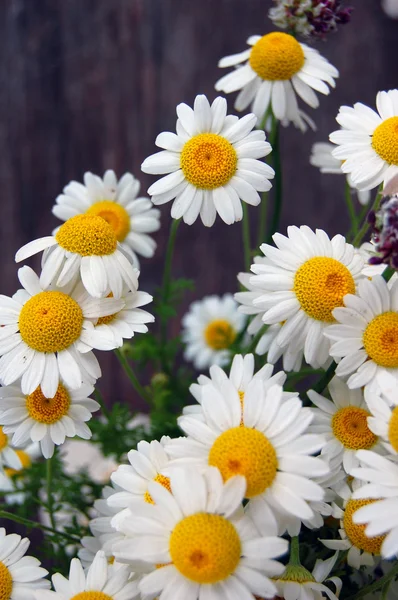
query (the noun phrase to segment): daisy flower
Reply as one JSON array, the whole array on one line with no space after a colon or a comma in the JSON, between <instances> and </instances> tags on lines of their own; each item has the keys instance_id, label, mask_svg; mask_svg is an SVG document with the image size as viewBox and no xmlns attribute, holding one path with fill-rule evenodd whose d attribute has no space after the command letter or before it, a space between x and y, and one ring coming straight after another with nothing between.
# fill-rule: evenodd
<instances>
[{"instance_id":1,"label":"daisy flower","mask_svg":"<svg viewBox=\"0 0 398 600\"><path fill-rule=\"evenodd\" d=\"M224 366L229 362L231 354L231 348L238 334L244 327L247 318L237 311L238 307L231 294L225 294L222 298L215 295L208 296L191 304L188 312L182 317L182 339L185 344L184 358L188 361L193 362L195 368L199 370L214 364Z\"/></svg>"},{"instance_id":2,"label":"daisy flower","mask_svg":"<svg viewBox=\"0 0 398 600\"><path fill-rule=\"evenodd\" d=\"M102 178L89 172L84 173L84 185L75 181L70 182L56 199L56 203L52 210L53 214L63 221L80 214L85 214L99 216L106 220L114 231L117 239L121 245L131 256L134 264L139 267L138 254L150 259L154 254L157 245L148 234L157 231L160 227L160 211L153 208L150 199L143 197L137 198L140 188L140 182L130 173L126 173L118 180L113 170L107 170Z\"/></svg>"},{"instance_id":3,"label":"daisy flower","mask_svg":"<svg viewBox=\"0 0 398 600\"><path fill-rule=\"evenodd\" d=\"M278 593L278 597L285 598L291 600L321 600L325 597L324 594L331 600L337 600L342 587L342 582L340 578L336 577L328 577L330 573L334 568L338 558L338 551L332 557L325 561L317 559L314 567L312 573L300 565L289 564L282 575L274 580ZM331 591L330 588L322 583L330 581L335 585L336 590L336 594Z\"/></svg>"},{"instance_id":4,"label":"daisy flower","mask_svg":"<svg viewBox=\"0 0 398 600\"><path fill-rule=\"evenodd\" d=\"M68 219L57 231L55 235L44 237L30 242L18 250L15 257L16 262L20 262L44 250L40 283L43 288L47 288L50 284L54 283L59 287L63 287L75 280L80 275L83 284L89 295L95 298L102 298L111 292L116 299L121 297L124 282L130 290L136 290L138 286L138 272L124 252L117 239L114 229L106 220L99 216L91 214L79 214Z\"/></svg>"},{"instance_id":5,"label":"daisy flower","mask_svg":"<svg viewBox=\"0 0 398 600\"><path fill-rule=\"evenodd\" d=\"M322 501L324 493L321 487L313 482L311 478L327 474L330 470L324 461L309 455L319 451L324 444L323 437L306 433L313 416L310 410L302 407L301 401L297 397L284 398L282 386L276 384L266 390L260 377L253 377L242 396L228 378L224 381L221 391L211 384L203 386L201 394L201 414L186 414L178 418L178 425L188 437L171 440L165 447L173 461L173 465L184 464L195 465L198 469L207 465L218 467L225 482L235 475L243 475L247 482L246 496L253 504L259 504L270 519L274 519L272 507L279 507L300 518L309 519L314 515L308 501Z\"/></svg>"},{"instance_id":6,"label":"daisy flower","mask_svg":"<svg viewBox=\"0 0 398 600\"><path fill-rule=\"evenodd\" d=\"M17 450L10 445L10 438L4 430L4 428L0 426L0 472L3 471L4 467L8 467L9 469L18 470L22 469L22 463ZM0 387L0 394L3 388Z\"/></svg>"},{"instance_id":7,"label":"daisy flower","mask_svg":"<svg viewBox=\"0 0 398 600\"><path fill-rule=\"evenodd\" d=\"M337 359L341 359L336 370L337 376L348 377L347 385L352 389L365 386L365 399L372 393L382 390L391 402L396 402L396 391L398 379L398 281L388 284L381 276L375 275L372 280L364 279L359 283L358 295L348 294L344 299L344 307L336 308L332 313L338 324L329 326L325 331L325 335L333 341L330 350L330 354Z\"/></svg>"},{"instance_id":8,"label":"daisy flower","mask_svg":"<svg viewBox=\"0 0 398 600\"><path fill-rule=\"evenodd\" d=\"M243 111L250 105L252 111L260 121L270 109L277 120L294 121L302 128L303 114L298 107L296 94L307 104L315 109L320 105L315 91L328 95L330 90L328 86L335 87L335 79L340 74L317 50L297 41L292 35L281 32L272 32L261 37L255 35L248 38L247 42L250 48L237 54L225 57L219 61L219 67L236 67L233 71L222 77L215 85L216 90L229 93L240 90L235 103L236 110Z\"/></svg>"},{"instance_id":9,"label":"daisy flower","mask_svg":"<svg viewBox=\"0 0 398 600\"><path fill-rule=\"evenodd\" d=\"M117 470L118 464L112 456L104 456L99 446L88 441L80 440L74 438L65 442L60 450L59 457L62 463L62 468L63 472L72 477L83 470L87 472L90 480L97 484L103 485L109 482L110 477L113 471Z\"/></svg>"},{"instance_id":10,"label":"daisy flower","mask_svg":"<svg viewBox=\"0 0 398 600\"><path fill-rule=\"evenodd\" d=\"M253 305L262 309L262 321L266 324L284 323L275 339L275 344L284 349L295 351L303 350L306 362L315 368L325 366L330 359L329 354L330 341L323 336L324 329L335 320L332 310L343 305L343 298L348 293L355 293L363 264L363 257L357 253L351 244L347 244L343 236L337 235L330 240L326 233L322 230L313 231L307 226L298 227L290 226L287 237L277 233L272 236L277 248L266 244L261 245L261 249L267 260L252 264L251 269L255 275L250 278L250 283L257 292L261 292L257 298L253 298Z\"/></svg>"},{"instance_id":11,"label":"daisy flower","mask_svg":"<svg viewBox=\"0 0 398 600\"><path fill-rule=\"evenodd\" d=\"M15 504L21 504L25 501L26 493L19 491L21 486L23 487L24 474L31 466L33 461L37 459L41 455L39 443L33 443L22 449L14 449L20 462L20 468L6 468L2 471L0 471L0 492L9 492L4 497L5 503L10 505Z\"/></svg>"},{"instance_id":12,"label":"daisy flower","mask_svg":"<svg viewBox=\"0 0 398 600\"><path fill-rule=\"evenodd\" d=\"M83 381L93 383L101 374L98 362L91 350L95 348L108 351L118 345L107 338L92 335L94 327L91 320L118 312L124 303L114 298L98 299L91 298L82 288L80 283L73 289L53 287L49 290L42 286L39 279L32 269L26 266L18 270L18 278L24 289L19 291L11 298L0 295L0 378L3 385L7 386L13 383L22 376L21 385L23 394L31 394L40 385L44 395L49 398L54 397L58 387L60 376L71 389L78 389Z\"/></svg>"},{"instance_id":13,"label":"daisy flower","mask_svg":"<svg viewBox=\"0 0 398 600\"><path fill-rule=\"evenodd\" d=\"M380 183L386 184L392 177L398 173L398 138L396 130L398 125L398 90L378 92L376 99L377 112L361 103L356 103L353 107L341 106L336 119L341 129L330 134L330 141L339 146L333 150L333 156L343 162L341 168L344 173L349 174L354 185L360 190L370 190L377 187Z\"/></svg>"},{"instance_id":14,"label":"daisy flower","mask_svg":"<svg viewBox=\"0 0 398 600\"><path fill-rule=\"evenodd\" d=\"M131 600L138 595L137 583L129 580L131 573L130 568L124 565L117 569L114 569L108 565L106 557L103 551L98 551L92 564L85 575L80 559L75 558L71 560L69 575L69 580L62 575L58 573L52 576L52 580L55 591L44 591L36 595L36 600Z\"/></svg>"},{"instance_id":15,"label":"daisy flower","mask_svg":"<svg viewBox=\"0 0 398 600\"><path fill-rule=\"evenodd\" d=\"M357 527L364 531L371 541L378 540L381 547L380 551L383 558L390 559L398 555L398 466L387 458L370 451L361 450L357 454L361 464L360 468L353 469L352 475L367 483L354 492L354 498L357 503L357 510L352 518Z\"/></svg>"},{"instance_id":16,"label":"daisy flower","mask_svg":"<svg viewBox=\"0 0 398 600\"><path fill-rule=\"evenodd\" d=\"M152 185L148 191L155 205L161 205L175 198L170 215L176 219L183 218L184 222L190 225L200 216L204 225L209 227L213 225L217 212L225 223L230 224L241 220L243 215L241 200L256 207L261 201L258 191L268 191L271 187L270 179L275 176L272 168L260 160L272 151L263 131L252 131L257 121L255 115L249 114L240 119L234 116L227 116L227 104L225 98L217 97L211 106L204 95L198 95L195 100L193 109L184 103L177 106L177 135L169 132L163 132L156 138L156 145L164 150L146 158L141 167L146 174L168 174Z\"/></svg>"},{"instance_id":17,"label":"daisy flower","mask_svg":"<svg viewBox=\"0 0 398 600\"><path fill-rule=\"evenodd\" d=\"M4 427L4 431L8 434L13 434L12 442L16 446L21 446L30 441L40 443L42 453L45 458L52 458L54 451L54 445L60 445L64 443L66 437L72 437L76 435L85 439L91 438L91 432L85 422L91 419L93 413L101 407L96 401L88 398L94 388L88 385L83 385L77 390L73 390L60 383L54 397L45 397L39 385L31 394L24 395L19 386L9 386L0 388L0 422Z\"/></svg>"},{"instance_id":18,"label":"daisy flower","mask_svg":"<svg viewBox=\"0 0 398 600\"><path fill-rule=\"evenodd\" d=\"M155 501L155 505L136 504L123 525L129 538L114 545L115 556L141 568L142 561L152 567L151 572L143 576L138 586L143 597L164 599L176 596L191 600L206 596L214 599L228 597L250 598L252 594L265 598L273 598L277 590L270 578L280 574L285 567L274 559L284 554L288 548L288 542L275 536L261 536L248 517L244 516L241 505L245 492L245 481L243 477L233 477L224 485L219 470L210 468L201 474L191 469L176 469L171 474L171 493L157 482L150 482L149 491Z\"/></svg>"},{"instance_id":19,"label":"daisy flower","mask_svg":"<svg viewBox=\"0 0 398 600\"><path fill-rule=\"evenodd\" d=\"M362 390L358 389L352 390L338 377L334 377L328 387L331 397L331 401L313 390L308 391L308 396L316 408L312 409L314 417L309 429L311 432L324 435L328 442L323 448L321 453L328 462L332 461L342 465L346 473L350 473L351 469L359 464L355 456L357 450L375 448L378 443L378 438L369 427L368 419L371 415L364 400Z\"/></svg>"},{"instance_id":20,"label":"daisy flower","mask_svg":"<svg viewBox=\"0 0 398 600\"><path fill-rule=\"evenodd\" d=\"M384 446L390 454L396 456L398 453L398 406L395 406L391 409L388 402L383 395L372 394L367 397L367 405L372 415L368 417L368 427L375 435L380 436ZM396 401L398 404L398 397L396 397Z\"/></svg>"},{"instance_id":21,"label":"daisy flower","mask_svg":"<svg viewBox=\"0 0 398 600\"><path fill-rule=\"evenodd\" d=\"M342 167L342 161L334 157L332 153L334 149L334 145L327 142L320 142L313 144L310 160L310 164L319 168L321 173L326 174L334 174L343 175ZM347 175L347 182L350 188L355 190L357 194L358 200L361 205L368 205L371 195L369 190L357 190L349 173Z\"/></svg>"},{"instance_id":22,"label":"daisy flower","mask_svg":"<svg viewBox=\"0 0 398 600\"><path fill-rule=\"evenodd\" d=\"M50 587L50 582L43 578L49 573L44 568L40 567L40 563L37 559L30 556L24 556L30 544L29 540L16 534L11 534L7 535L5 528L0 528L0 597L5 600L36 600L34 589L40 589L40 596L45 589Z\"/></svg>"}]
</instances>

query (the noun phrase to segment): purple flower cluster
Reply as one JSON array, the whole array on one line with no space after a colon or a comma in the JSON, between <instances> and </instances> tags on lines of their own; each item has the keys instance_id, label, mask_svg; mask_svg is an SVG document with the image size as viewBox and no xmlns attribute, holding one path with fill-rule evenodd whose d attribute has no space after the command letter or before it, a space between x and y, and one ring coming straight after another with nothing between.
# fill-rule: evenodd
<instances>
[{"instance_id":1,"label":"purple flower cluster","mask_svg":"<svg viewBox=\"0 0 398 600\"><path fill-rule=\"evenodd\" d=\"M338 25L346 24L350 21L351 13L353 9L352 7L344 7L340 0L329 0L325 1L319 0L313 0L312 3L315 11L307 11L308 22L313 26L312 36L323 38L330 32L336 30Z\"/></svg>"},{"instance_id":2,"label":"purple flower cluster","mask_svg":"<svg viewBox=\"0 0 398 600\"><path fill-rule=\"evenodd\" d=\"M384 196L381 202L378 212L370 211L368 218L373 230L372 239L378 256L370 257L369 264L386 264L398 270L398 194L389 196Z\"/></svg>"}]
</instances>

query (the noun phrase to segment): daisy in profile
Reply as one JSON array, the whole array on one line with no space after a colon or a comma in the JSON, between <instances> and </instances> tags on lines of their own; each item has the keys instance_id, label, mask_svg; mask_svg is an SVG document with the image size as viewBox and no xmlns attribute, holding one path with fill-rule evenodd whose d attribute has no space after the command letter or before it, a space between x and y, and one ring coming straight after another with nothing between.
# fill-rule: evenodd
<instances>
[{"instance_id":1,"label":"daisy in profile","mask_svg":"<svg viewBox=\"0 0 398 600\"><path fill-rule=\"evenodd\" d=\"M54 451L54 446L63 444L67 437L79 436L84 439L90 439L92 434L86 422L92 418L92 413L98 410L101 406L95 401L88 397L93 391L93 386L83 385L77 390L73 390L60 383L56 392L53 397L45 397L39 385L31 394L23 395L20 386L10 386L0 388L0 422L7 434L13 434L12 442L16 446L22 446L29 442L40 442L41 452L45 458L52 458Z\"/></svg>"},{"instance_id":2,"label":"daisy in profile","mask_svg":"<svg viewBox=\"0 0 398 600\"><path fill-rule=\"evenodd\" d=\"M173 460L173 465L186 464L200 468L208 465L218 467L225 481L238 474L246 477L247 487L245 494L251 503L258 504L270 520L274 520L273 506L303 519L310 519L314 513L307 502L323 500L324 493L322 487L312 481L314 477L326 475L330 470L324 461L309 455L319 451L324 446L324 439L320 436L306 433L313 416L309 408L303 408L298 397L284 398L282 386L276 384L266 390L260 377L254 377L247 386L243 398L229 379L225 380L221 391L211 384L203 386L201 394L201 414L185 414L178 419L178 424L187 437L170 440L165 449Z\"/></svg>"},{"instance_id":3,"label":"daisy in profile","mask_svg":"<svg viewBox=\"0 0 398 600\"><path fill-rule=\"evenodd\" d=\"M343 162L341 167L343 172L350 175L353 183L359 190L370 190L377 187L381 183L385 184L398 173L398 140L396 131L398 124L398 90L378 92L376 99L377 112L361 103L356 103L353 107L341 106L336 119L341 129L330 134L330 141L339 146L333 150L333 156Z\"/></svg>"},{"instance_id":4,"label":"daisy in profile","mask_svg":"<svg viewBox=\"0 0 398 600\"><path fill-rule=\"evenodd\" d=\"M79 559L73 558L70 565L69 579L58 573L52 576L52 580L55 591L46 591L37 593L36 600L132 600L139 595L136 581L128 581L131 575L131 571L128 566L122 565L117 570L108 565L107 559L103 551L99 551L96 555L94 560L86 574Z\"/></svg>"},{"instance_id":5,"label":"daisy in profile","mask_svg":"<svg viewBox=\"0 0 398 600\"><path fill-rule=\"evenodd\" d=\"M253 305L262 309L262 322L270 325L283 324L275 338L275 344L284 350L288 349L293 353L303 349L306 362L314 368L324 367L330 359L329 353L330 341L324 337L323 333L327 326L334 321L333 310L337 307L343 306L343 298L347 293L355 294L364 261L351 244L347 244L343 236L337 235L330 239L324 231L319 229L314 232L307 226L298 227L289 226L287 237L276 232L273 237L276 247L264 244L260 247L267 261L254 263L250 268L255 275L250 278L250 284L259 295L252 299Z\"/></svg>"},{"instance_id":6,"label":"daisy in profile","mask_svg":"<svg viewBox=\"0 0 398 600\"><path fill-rule=\"evenodd\" d=\"M257 121L255 115L249 114L240 119L232 115L227 116L227 104L225 98L217 97L211 107L205 95L198 95L195 100L193 109L185 104L178 104L176 134L164 131L156 138L156 145L164 150L146 158L141 167L143 172L155 175L166 175L153 184L148 191L154 204L159 205L174 200L170 215L175 219L183 218L185 223L191 225L200 216L204 225L213 226L217 212L225 223L230 224L241 220L243 215L241 200L256 207L261 201L259 192L271 189L270 179L274 177L274 170L260 159L271 153L271 146L265 139L264 131L252 131Z\"/></svg>"},{"instance_id":7,"label":"daisy in profile","mask_svg":"<svg viewBox=\"0 0 398 600\"><path fill-rule=\"evenodd\" d=\"M353 469L352 475L366 483L353 493L353 497L357 503L357 509L353 517L353 521L364 533L371 540L380 540L380 552L383 558L392 559L398 555L398 466L394 462L371 451L360 450L357 456L360 462L360 468Z\"/></svg>"},{"instance_id":8,"label":"daisy in profile","mask_svg":"<svg viewBox=\"0 0 398 600\"><path fill-rule=\"evenodd\" d=\"M5 528L0 528L0 592L2 600L34 600L40 596L35 596L35 590L40 590L40 594L44 594L44 590L50 587L50 582L44 578L49 572L41 567L39 560L30 556L25 556L27 550L30 544L29 540L16 534L11 534L7 535Z\"/></svg>"},{"instance_id":9,"label":"daisy in profile","mask_svg":"<svg viewBox=\"0 0 398 600\"><path fill-rule=\"evenodd\" d=\"M229 362L231 354L231 347L246 323L246 317L238 312L238 307L231 294L226 294L222 297L214 296L208 296L191 304L188 312L182 317L182 339L185 344L184 358L193 363L195 368L199 370L206 368L213 364L224 366Z\"/></svg>"},{"instance_id":10,"label":"daisy in profile","mask_svg":"<svg viewBox=\"0 0 398 600\"><path fill-rule=\"evenodd\" d=\"M346 473L350 474L352 468L359 465L355 455L358 449L377 449L378 443L378 436L369 428L368 419L371 415L363 397L363 393L361 389L350 390L343 380L335 376L328 386L331 398L330 400L312 390L308 391L308 396L316 408L311 409L315 416L309 428L313 433L323 434L328 442L323 448L321 453L329 463L333 462L343 466Z\"/></svg>"},{"instance_id":11,"label":"daisy in profile","mask_svg":"<svg viewBox=\"0 0 398 600\"><path fill-rule=\"evenodd\" d=\"M240 91L235 103L236 110L243 111L250 105L253 113L261 120L270 108L276 119L283 121L293 121L303 128L303 113L299 110L296 95L313 108L320 106L315 91L328 95L330 90L328 86L335 87L334 79L338 77L338 71L315 49L297 41L292 35L277 31L261 36L251 36L247 41L250 48L237 54L225 57L219 61L219 68L234 67L233 71L222 77L215 85L216 90L226 93Z\"/></svg>"},{"instance_id":12,"label":"daisy in profile","mask_svg":"<svg viewBox=\"0 0 398 600\"><path fill-rule=\"evenodd\" d=\"M56 203L52 210L53 214L63 221L80 214L85 214L99 216L106 220L113 229L118 241L125 250L130 253L134 264L139 267L138 254L150 259L154 254L157 245L149 234L157 231L160 227L160 211L153 208L150 199L143 197L137 197L140 189L140 182L130 173L125 173L118 182L114 170L107 170L102 178L89 172L84 173L84 185L75 181L70 182L56 199Z\"/></svg>"},{"instance_id":13,"label":"daisy in profile","mask_svg":"<svg viewBox=\"0 0 398 600\"><path fill-rule=\"evenodd\" d=\"M328 142L319 142L314 144L313 143L310 159L310 164L319 168L320 172L324 174L335 174L342 175L343 173L342 168L342 161L334 157L332 153L336 146ZM347 181L351 189L356 191L358 200L361 205L368 205L371 195L369 190L357 190L349 173L347 175Z\"/></svg>"},{"instance_id":14,"label":"daisy in profile","mask_svg":"<svg viewBox=\"0 0 398 600\"><path fill-rule=\"evenodd\" d=\"M243 477L233 477L225 485L218 470L210 467L202 474L190 469L176 469L171 474L171 487L172 493L156 482L150 482L149 491L155 501L154 506L137 503L121 527L126 530L128 537L114 546L116 558L142 569L142 562L146 563L151 572L143 576L139 583L139 588L143 597L157 597L161 600L174 596L195 600L204 596L215 599L259 596L263 598L273 598L277 589L270 578L283 572L284 566L275 559L286 553L288 542L273 535L262 536L248 517L244 515L241 505L245 492L245 481Z\"/></svg>"},{"instance_id":15,"label":"daisy in profile","mask_svg":"<svg viewBox=\"0 0 398 600\"><path fill-rule=\"evenodd\" d=\"M369 428L375 435L379 436L384 446L390 454L396 456L398 453L398 406L390 407L388 402L383 395L372 394L367 397L367 405L372 415L368 417L368 424ZM398 394L395 399L398 404Z\"/></svg>"},{"instance_id":16,"label":"daisy in profile","mask_svg":"<svg viewBox=\"0 0 398 600\"><path fill-rule=\"evenodd\" d=\"M4 498L6 504L21 504L25 501L26 493L20 490L24 487L24 475L36 459L41 456L40 447L38 443L33 443L22 449L15 449L21 465L19 468L4 468L4 470L0 471L0 492L7 492Z\"/></svg>"},{"instance_id":17,"label":"daisy in profile","mask_svg":"<svg viewBox=\"0 0 398 600\"><path fill-rule=\"evenodd\" d=\"M325 334L333 342L330 349L330 354L337 359L341 359L336 370L336 374L342 377L348 377L347 383L349 388L353 389L365 386L365 400L373 393L382 390L390 402L397 402L396 392L398 380L398 281L387 283L381 276L377 275L370 280L365 279L360 282L357 296L350 293L344 298L344 307L338 308L333 311L333 315L338 323L326 329Z\"/></svg>"},{"instance_id":18,"label":"daisy in profile","mask_svg":"<svg viewBox=\"0 0 398 600\"><path fill-rule=\"evenodd\" d=\"M119 243L114 229L106 220L99 216L85 213L71 217L64 224L60 226L55 235L44 237L30 242L18 250L15 257L16 262L20 262L44 250L40 280L42 287L47 288L51 283L63 288L75 280L80 275L83 284L89 295L95 298L102 298L111 292L115 298L120 298L124 283L131 290L136 290L138 286L138 272L132 263L132 259L127 257Z\"/></svg>"},{"instance_id":19,"label":"daisy in profile","mask_svg":"<svg viewBox=\"0 0 398 600\"><path fill-rule=\"evenodd\" d=\"M91 350L95 348L103 350L109 350L117 347L117 343L102 336L92 336L93 328L92 320L115 313L121 309L123 302L114 298L94 299L84 292L80 283L75 288L44 288L33 270L26 266L18 270L18 278L24 289L17 292L12 298L0 295L0 380L4 386L10 385L21 377L22 394L32 394L39 385L45 397L51 398L55 396L60 378L72 389L78 389L83 382L93 383L101 374L98 362Z\"/></svg>"}]
</instances>

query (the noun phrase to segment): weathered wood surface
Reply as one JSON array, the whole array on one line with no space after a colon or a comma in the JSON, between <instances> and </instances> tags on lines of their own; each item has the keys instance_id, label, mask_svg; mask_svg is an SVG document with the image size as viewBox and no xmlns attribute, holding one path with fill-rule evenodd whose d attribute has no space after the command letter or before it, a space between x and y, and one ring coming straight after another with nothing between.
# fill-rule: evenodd
<instances>
[{"instance_id":1,"label":"weathered wood surface","mask_svg":"<svg viewBox=\"0 0 398 600\"><path fill-rule=\"evenodd\" d=\"M49 233L57 223L50 210L56 196L70 179L80 180L85 170L101 173L107 168L114 168L119 175L128 169L141 178L145 190L153 179L140 173L140 164L145 157L155 151L154 140L159 131L175 129L175 105L183 100L191 104L196 93L203 92L215 98L214 83L220 74L217 64L219 57L242 50L249 34L269 32L271 25L266 16L271 0L72 0L1 0L0 5L0 189L1 293L12 294L17 284L14 252L23 243ZM313 112L319 132L304 135L293 129L283 131L283 149L285 200L281 230L291 223L323 227L331 233L344 230L347 223L343 194L343 180L332 176L322 176L307 163L312 143L324 139L335 126L334 118L340 104L361 101L373 105L376 91L398 86L397 46L398 40L398 22L391 21L382 13L379 0L352 0L355 10L351 22L318 48L342 73L336 90L321 100L321 108ZM236 272L242 268L240 224L229 227L219 223L207 231L200 223L180 229L175 266L175 274L195 278L198 296L236 290ZM163 228L157 235L158 249L154 260L142 262L142 288L150 292L159 281L169 223L169 204L163 207ZM125 389L113 358L102 360L108 374L105 380L106 394L115 398Z\"/></svg>"}]
</instances>

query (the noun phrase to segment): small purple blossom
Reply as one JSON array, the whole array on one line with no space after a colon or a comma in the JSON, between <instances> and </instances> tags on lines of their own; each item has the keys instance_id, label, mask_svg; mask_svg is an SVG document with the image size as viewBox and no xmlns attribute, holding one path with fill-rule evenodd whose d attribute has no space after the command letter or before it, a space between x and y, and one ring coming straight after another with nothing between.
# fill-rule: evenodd
<instances>
[{"instance_id":1,"label":"small purple blossom","mask_svg":"<svg viewBox=\"0 0 398 600\"><path fill-rule=\"evenodd\" d=\"M390 266L394 269L398 270L398 194L384 196L380 204L380 208L377 212L371 211L368 216L368 220L373 230L372 236L372 240L375 246L375 250L378 256L370 257L369 264L385 264Z\"/></svg>"}]
</instances>

